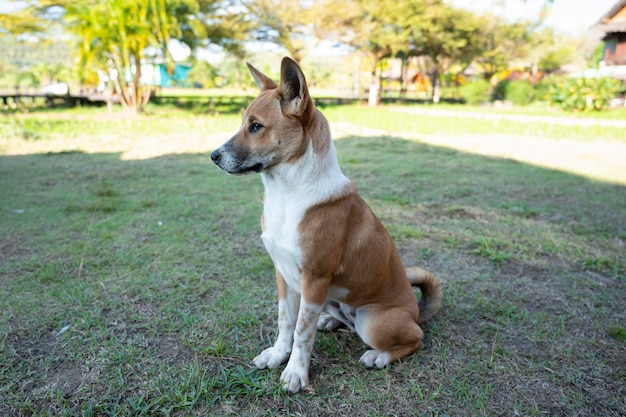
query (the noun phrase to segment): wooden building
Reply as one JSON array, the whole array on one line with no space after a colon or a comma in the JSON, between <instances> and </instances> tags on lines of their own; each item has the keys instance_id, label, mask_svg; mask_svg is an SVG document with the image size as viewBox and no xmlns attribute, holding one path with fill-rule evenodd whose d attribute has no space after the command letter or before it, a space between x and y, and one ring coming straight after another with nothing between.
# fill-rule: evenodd
<instances>
[{"instance_id":1,"label":"wooden building","mask_svg":"<svg viewBox=\"0 0 626 417\"><path fill-rule=\"evenodd\" d=\"M604 14L596 24L591 27L591 30L600 32L604 34L603 39L604 44L603 57L601 64L601 68L608 74L620 79L626 80L626 0L620 0L605 14Z\"/></svg>"}]
</instances>

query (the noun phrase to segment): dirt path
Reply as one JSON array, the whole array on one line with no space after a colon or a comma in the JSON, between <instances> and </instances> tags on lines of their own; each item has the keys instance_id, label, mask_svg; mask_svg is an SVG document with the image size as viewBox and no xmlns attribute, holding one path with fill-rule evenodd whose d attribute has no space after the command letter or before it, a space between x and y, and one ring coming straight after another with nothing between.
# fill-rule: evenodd
<instances>
[{"instance_id":1,"label":"dirt path","mask_svg":"<svg viewBox=\"0 0 626 417\"><path fill-rule=\"evenodd\" d=\"M626 185L626 143L599 140L591 142L586 142L567 140L549 140L544 138L524 137L500 134L486 135L475 135L469 134L460 136L440 135L425 135L413 132L391 132L378 129L369 129L350 124L332 123L331 127L335 139L350 136L379 136L384 135L404 138L432 145L450 148L465 152L482 155L510 159L542 167L564 171L604 181ZM601 122L623 122L605 120ZM571 119L586 122L585 119ZM499 115L480 115L490 117ZM543 120L548 118L536 117Z\"/></svg>"}]
</instances>

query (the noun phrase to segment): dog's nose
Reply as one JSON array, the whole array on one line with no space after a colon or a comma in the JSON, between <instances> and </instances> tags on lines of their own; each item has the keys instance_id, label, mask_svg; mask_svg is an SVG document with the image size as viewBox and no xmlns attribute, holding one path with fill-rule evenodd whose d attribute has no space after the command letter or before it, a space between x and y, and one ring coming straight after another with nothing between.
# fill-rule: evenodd
<instances>
[{"instance_id":1,"label":"dog's nose","mask_svg":"<svg viewBox=\"0 0 626 417\"><path fill-rule=\"evenodd\" d=\"M219 149L217 149L212 152L210 156L213 161L213 162L217 164L220 161L221 157L221 153Z\"/></svg>"}]
</instances>

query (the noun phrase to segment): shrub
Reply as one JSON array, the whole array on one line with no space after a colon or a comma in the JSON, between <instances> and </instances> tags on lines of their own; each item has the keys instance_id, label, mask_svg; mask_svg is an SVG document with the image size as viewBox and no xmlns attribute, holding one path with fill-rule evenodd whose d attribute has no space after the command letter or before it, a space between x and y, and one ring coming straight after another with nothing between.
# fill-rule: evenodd
<instances>
[{"instance_id":1,"label":"shrub","mask_svg":"<svg viewBox=\"0 0 626 417\"><path fill-rule=\"evenodd\" d=\"M523 80L503 80L497 84L492 95L494 100L506 100L518 105L524 105L528 104L534 100L536 96L536 90L530 82Z\"/></svg>"},{"instance_id":2,"label":"shrub","mask_svg":"<svg viewBox=\"0 0 626 417\"><path fill-rule=\"evenodd\" d=\"M530 82L522 80L516 80L512 81L507 85L505 98L514 104L519 105L526 105L533 101L534 101L536 92L534 87Z\"/></svg>"},{"instance_id":3,"label":"shrub","mask_svg":"<svg viewBox=\"0 0 626 417\"><path fill-rule=\"evenodd\" d=\"M556 85L561 82L563 82L566 78L560 75L550 75L542 78L535 87L535 99L542 101L549 101L551 96L551 89Z\"/></svg>"},{"instance_id":4,"label":"shrub","mask_svg":"<svg viewBox=\"0 0 626 417\"><path fill-rule=\"evenodd\" d=\"M497 100L505 100L506 92L506 87L510 81L507 79L498 82L494 88L492 94L492 100L496 101Z\"/></svg>"},{"instance_id":5,"label":"shrub","mask_svg":"<svg viewBox=\"0 0 626 417\"><path fill-rule=\"evenodd\" d=\"M490 100L490 87L489 82L483 79L480 79L469 82L461 87L461 95L464 101L468 104L479 104L487 102Z\"/></svg>"},{"instance_id":6,"label":"shrub","mask_svg":"<svg viewBox=\"0 0 626 417\"><path fill-rule=\"evenodd\" d=\"M550 88L550 100L551 104L555 104L568 111L582 111L601 110L609 105L610 100L614 98L621 87L621 83L617 80L606 77L601 78L591 79L583 78L571 79L557 83Z\"/></svg>"}]
</instances>

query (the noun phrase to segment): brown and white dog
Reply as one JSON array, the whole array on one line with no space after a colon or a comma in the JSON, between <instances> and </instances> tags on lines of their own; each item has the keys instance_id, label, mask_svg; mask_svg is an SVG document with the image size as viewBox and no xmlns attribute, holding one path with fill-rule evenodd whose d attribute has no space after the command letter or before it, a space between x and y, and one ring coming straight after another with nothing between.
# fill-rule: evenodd
<instances>
[{"instance_id":1,"label":"brown and white dog","mask_svg":"<svg viewBox=\"0 0 626 417\"><path fill-rule=\"evenodd\" d=\"M374 349L365 352L359 361L368 368L382 368L422 347L423 332L419 325L432 317L439 309L442 296L440 283L432 274L418 267L405 269L393 241L383 225L357 193L356 186L341 172L327 121L316 108L308 92L304 74L294 60L283 58L281 68L281 80L278 84L248 64L253 77L261 92L244 112L242 127L232 138L211 154L212 160L223 170L231 174L260 173L265 189L261 238L275 265L278 294L278 335L275 345L264 350L253 361L257 368L275 368L288 360L280 379L284 389L295 393L308 385L310 360L316 329L330 331L342 325L356 331L365 343ZM418 305L412 286L420 287L422 297Z\"/></svg>"}]
</instances>

